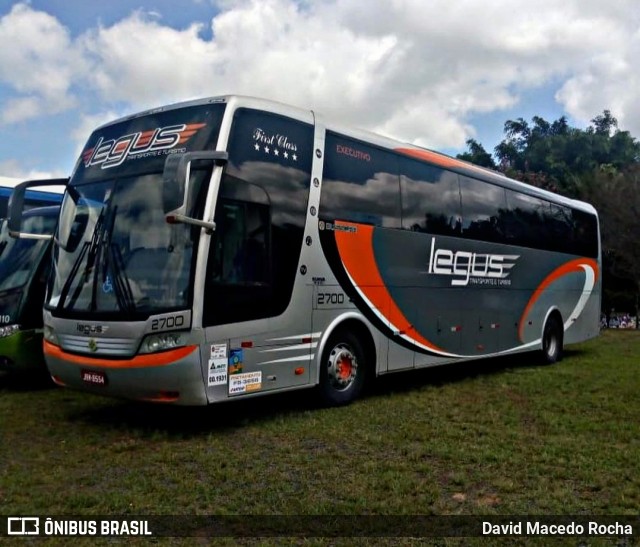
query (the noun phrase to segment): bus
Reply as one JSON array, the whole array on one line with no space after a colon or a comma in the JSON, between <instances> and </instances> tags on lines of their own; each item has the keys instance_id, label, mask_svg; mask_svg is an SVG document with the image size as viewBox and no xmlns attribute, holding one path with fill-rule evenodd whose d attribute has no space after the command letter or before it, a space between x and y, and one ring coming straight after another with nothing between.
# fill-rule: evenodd
<instances>
[{"instance_id":1,"label":"bus","mask_svg":"<svg viewBox=\"0 0 640 547\"><path fill-rule=\"evenodd\" d=\"M590 205L526 185L496 173L423 148L328 122L316 112L261 99L232 95L180 103L132 115L97 128L88 139L67 186L53 248L53 266L44 307L44 352L49 372L57 385L120 398L195 406L311 387L329 406L349 403L360 394L366 379L398 371L535 350L550 364L560 359L564 345L589 339L599 333L601 281L599 226L596 210ZM16 219L28 184L18 188L10 211L10 228L20 237Z\"/></svg>"},{"instance_id":2,"label":"bus","mask_svg":"<svg viewBox=\"0 0 640 547\"><path fill-rule=\"evenodd\" d=\"M27 191L24 202L25 209L60 204L62 200L62 196L64 187L57 186L53 186L45 190ZM7 177L0 177L0 222L7 217L8 203L14 187L23 180Z\"/></svg>"},{"instance_id":3,"label":"bus","mask_svg":"<svg viewBox=\"0 0 640 547\"><path fill-rule=\"evenodd\" d=\"M42 348L42 334L43 330L42 309L44 303L46 280L50 270L51 240L30 238L14 239L9 236L7 222L1 222L0 236L0 370L14 373L45 372L45 366ZM51 237L57 224L60 206L56 205L30 209L23 214L22 221L23 228L31 233Z\"/></svg>"}]
</instances>

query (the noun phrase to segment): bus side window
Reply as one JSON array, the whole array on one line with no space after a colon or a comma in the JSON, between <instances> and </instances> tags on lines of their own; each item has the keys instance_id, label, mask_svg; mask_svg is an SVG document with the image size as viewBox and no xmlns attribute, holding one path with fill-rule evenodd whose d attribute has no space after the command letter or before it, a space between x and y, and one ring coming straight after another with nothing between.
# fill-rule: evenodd
<instances>
[{"instance_id":1,"label":"bus side window","mask_svg":"<svg viewBox=\"0 0 640 547\"><path fill-rule=\"evenodd\" d=\"M499 186L464 176L459 176L462 207L462 237L500 243L508 241L505 235L504 216L507 206L505 189Z\"/></svg>"},{"instance_id":2,"label":"bus side window","mask_svg":"<svg viewBox=\"0 0 640 547\"><path fill-rule=\"evenodd\" d=\"M270 283L270 265L268 249L269 239L269 207L263 204L222 199L219 204L216 219L217 228L213 238L210 259L210 280L217 283L237 285L264 285Z\"/></svg>"},{"instance_id":3,"label":"bus side window","mask_svg":"<svg viewBox=\"0 0 640 547\"><path fill-rule=\"evenodd\" d=\"M402 158L400 166L401 174L402 208L402 227L408 230L438 235L460 236L461 231L461 210L459 182L456 174L437 167L406 158Z\"/></svg>"},{"instance_id":4,"label":"bus side window","mask_svg":"<svg viewBox=\"0 0 640 547\"><path fill-rule=\"evenodd\" d=\"M326 137L323 173L323 186L320 201L319 219L334 222L338 220L367 224L387 228L401 228L400 191L398 165L398 156L384 149L334 133L328 132Z\"/></svg>"}]
</instances>

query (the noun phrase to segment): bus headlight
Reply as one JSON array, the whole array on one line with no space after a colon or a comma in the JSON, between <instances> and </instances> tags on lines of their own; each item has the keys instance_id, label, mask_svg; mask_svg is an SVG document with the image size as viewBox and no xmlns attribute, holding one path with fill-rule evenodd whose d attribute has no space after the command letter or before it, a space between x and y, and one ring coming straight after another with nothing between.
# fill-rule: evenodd
<instances>
[{"instance_id":1,"label":"bus headlight","mask_svg":"<svg viewBox=\"0 0 640 547\"><path fill-rule=\"evenodd\" d=\"M20 330L20 326L16 324L12 324L14 325L9 325L1 327L0 328L0 338L8 337L17 332Z\"/></svg>"},{"instance_id":2,"label":"bus headlight","mask_svg":"<svg viewBox=\"0 0 640 547\"><path fill-rule=\"evenodd\" d=\"M154 353L185 346L184 333L176 332L170 332L172 333L167 333L148 335L143 341L139 353Z\"/></svg>"},{"instance_id":3,"label":"bus headlight","mask_svg":"<svg viewBox=\"0 0 640 547\"><path fill-rule=\"evenodd\" d=\"M58 339L53 328L51 326L45 325L43 329L43 336L46 341L56 345L59 345Z\"/></svg>"}]
</instances>

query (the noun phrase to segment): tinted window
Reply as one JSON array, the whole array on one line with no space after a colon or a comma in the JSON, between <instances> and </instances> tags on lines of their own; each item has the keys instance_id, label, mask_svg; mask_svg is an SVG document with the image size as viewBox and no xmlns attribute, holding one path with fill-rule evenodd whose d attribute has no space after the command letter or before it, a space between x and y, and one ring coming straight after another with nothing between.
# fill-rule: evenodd
<instances>
[{"instance_id":1,"label":"tinted window","mask_svg":"<svg viewBox=\"0 0 640 547\"><path fill-rule=\"evenodd\" d=\"M400 159L402 202L402 228L439 235L459 235L461 231L461 221L460 192L457 174L426 164L412 160Z\"/></svg>"},{"instance_id":2,"label":"tinted window","mask_svg":"<svg viewBox=\"0 0 640 547\"><path fill-rule=\"evenodd\" d=\"M269 243L270 237L269 206L262 204L221 199L215 221L217 227L211 246L211 261L210 274L212 282L217 283L239 285L264 285L270 283L270 260Z\"/></svg>"},{"instance_id":3,"label":"tinted window","mask_svg":"<svg viewBox=\"0 0 640 547\"><path fill-rule=\"evenodd\" d=\"M594 215L578 210L573 209L572 214L574 229L573 253L594 258L598 257L598 239L597 220Z\"/></svg>"},{"instance_id":4,"label":"tinted window","mask_svg":"<svg viewBox=\"0 0 640 547\"><path fill-rule=\"evenodd\" d=\"M329 132L326 137L322 192L320 204L320 218L327 221L343 220L369 224L385 227L400 227L400 198L398 168L398 159L396 155L385 150Z\"/></svg>"},{"instance_id":5,"label":"tinted window","mask_svg":"<svg viewBox=\"0 0 640 547\"><path fill-rule=\"evenodd\" d=\"M469 238L495 242L505 242L505 236L502 218L507 207L504 188L464 176L459 176L460 182L462 209L462 236Z\"/></svg>"},{"instance_id":6,"label":"tinted window","mask_svg":"<svg viewBox=\"0 0 640 547\"><path fill-rule=\"evenodd\" d=\"M508 212L505 216L505 228L507 240L510 244L546 249L552 248L549 227L547 223L552 213L549 202L518 192L507 190ZM555 227L561 230L563 226L559 225ZM555 211L561 215L562 211Z\"/></svg>"},{"instance_id":7,"label":"tinted window","mask_svg":"<svg viewBox=\"0 0 640 547\"><path fill-rule=\"evenodd\" d=\"M548 215L545 220L546 229L545 232L547 247L553 251L574 253L575 252L571 247L572 233L573 229L572 220L572 212L570 208L555 204L549 204Z\"/></svg>"}]
</instances>

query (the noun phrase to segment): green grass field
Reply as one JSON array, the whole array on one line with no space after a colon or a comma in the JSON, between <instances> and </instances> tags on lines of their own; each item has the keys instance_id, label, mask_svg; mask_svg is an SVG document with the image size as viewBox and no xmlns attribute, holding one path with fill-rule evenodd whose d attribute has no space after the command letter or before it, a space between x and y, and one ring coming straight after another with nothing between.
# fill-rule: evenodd
<instances>
[{"instance_id":1,"label":"green grass field","mask_svg":"<svg viewBox=\"0 0 640 547\"><path fill-rule=\"evenodd\" d=\"M367 395L347 408L314 408L309 391L194 409L136 404L50 387L37 388L0 376L0 514L77 515L132 515L155 514L216 515L389 514L418 515L640 514L640 332L609 330L593 341L568 348L562 363L544 367L529 355L441 367L382 378Z\"/></svg>"}]
</instances>

